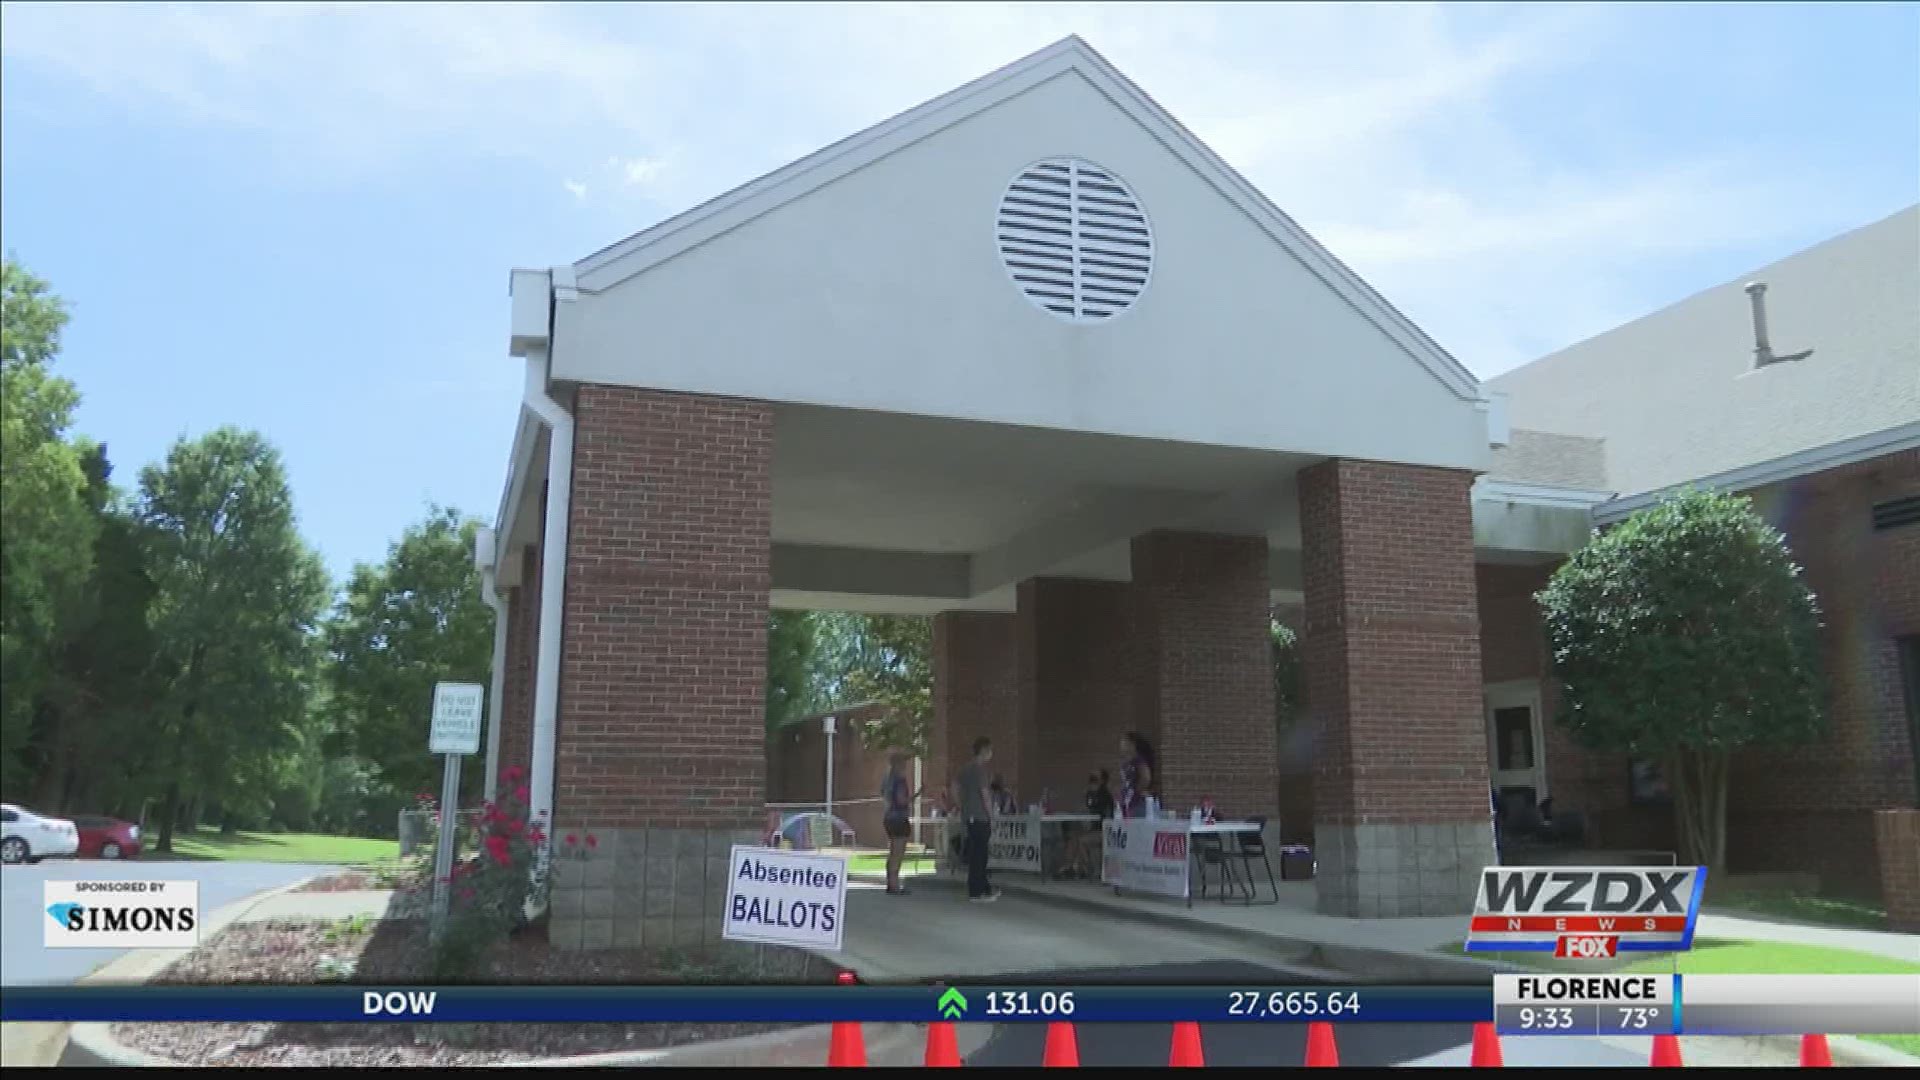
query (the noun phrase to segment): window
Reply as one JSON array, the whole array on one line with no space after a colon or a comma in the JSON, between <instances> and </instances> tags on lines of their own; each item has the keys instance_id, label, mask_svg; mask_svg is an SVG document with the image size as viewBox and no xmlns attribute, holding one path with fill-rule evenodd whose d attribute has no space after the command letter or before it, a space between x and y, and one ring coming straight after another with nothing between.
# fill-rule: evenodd
<instances>
[{"instance_id":1,"label":"window","mask_svg":"<svg viewBox=\"0 0 1920 1080\"><path fill-rule=\"evenodd\" d=\"M1532 728L1532 710L1526 706L1496 708L1495 714L1497 769L1501 771L1515 771L1532 769L1534 765L1534 752Z\"/></svg>"}]
</instances>

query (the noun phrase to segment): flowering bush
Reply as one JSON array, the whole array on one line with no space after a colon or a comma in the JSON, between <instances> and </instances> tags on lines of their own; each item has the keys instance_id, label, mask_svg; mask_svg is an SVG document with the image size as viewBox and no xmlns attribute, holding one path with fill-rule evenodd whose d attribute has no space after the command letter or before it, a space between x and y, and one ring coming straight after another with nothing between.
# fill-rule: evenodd
<instances>
[{"instance_id":1,"label":"flowering bush","mask_svg":"<svg viewBox=\"0 0 1920 1080\"><path fill-rule=\"evenodd\" d=\"M469 973L490 947L503 939L525 919L530 900L544 900L545 874L539 856L547 838L540 822L530 821L522 768L512 765L502 771L500 791L512 793L483 805L476 829L476 855L457 864L446 884L450 890L446 925L434 944L433 961L436 976L445 977Z\"/></svg>"}]
</instances>

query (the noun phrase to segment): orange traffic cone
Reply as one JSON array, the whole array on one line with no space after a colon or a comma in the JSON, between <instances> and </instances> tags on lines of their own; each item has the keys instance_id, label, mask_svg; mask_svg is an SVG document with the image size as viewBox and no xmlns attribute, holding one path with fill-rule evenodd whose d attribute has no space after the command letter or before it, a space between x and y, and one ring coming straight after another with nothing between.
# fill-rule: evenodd
<instances>
[{"instance_id":1,"label":"orange traffic cone","mask_svg":"<svg viewBox=\"0 0 1920 1080\"><path fill-rule=\"evenodd\" d=\"M1497 1032L1493 1024L1483 1022L1474 1024L1473 1033L1471 1067L1503 1067L1503 1055Z\"/></svg>"},{"instance_id":2,"label":"orange traffic cone","mask_svg":"<svg viewBox=\"0 0 1920 1080\"><path fill-rule=\"evenodd\" d=\"M1308 1023L1308 1028L1305 1065L1309 1067L1337 1067L1339 1063L1337 1048L1331 1023L1317 1021Z\"/></svg>"},{"instance_id":3,"label":"orange traffic cone","mask_svg":"<svg viewBox=\"0 0 1920 1080\"><path fill-rule=\"evenodd\" d=\"M956 1030L951 1022L940 1021L929 1024L927 1042L923 1064L928 1067L957 1067L962 1065L957 1046Z\"/></svg>"},{"instance_id":4,"label":"orange traffic cone","mask_svg":"<svg viewBox=\"0 0 1920 1080\"><path fill-rule=\"evenodd\" d=\"M1803 1034L1800 1061L1801 1067L1833 1067L1827 1036L1823 1034Z\"/></svg>"},{"instance_id":5,"label":"orange traffic cone","mask_svg":"<svg viewBox=\"0 0 1920 1080\"><path fill-rule=\"evenodd\" d=\"M861 1025L857 1022L837 1021L832 1025L827 1067L867 1067L867 1062ZM835 980L842 985L851 985L857 982L857 975L850 970L841 970Z\"/></svg>"},{"instance_id":6,"label":"orange traffic cone","mask_svg":"<svg viewBox=\"0 0 1920 1080\"><path fill-rule=\"evenodd\" d=\"M1683 1063L1680 1047L1676 1036L1670 1034L1654 1035L1651 1057L1649 1063L1650 1067L1682 1067Z\"/></svg>"},{"instance_id":7,"label":"orange traffic cone","mask_svg":"<svg viewBox=\"0 0 1920 1080\"><path fill-rule=\"evenodd\" d=\"M1042 1065L1046 1067L1078 1067L1077 1042L1073 1025L1069 1022L1049 1022Z\"/></svg>"},{"instance_id":8,"label":"orange traffic cone","mask_svg":"<svg viewBox=\"0 0 1920 1080\"><path fill-rule=\"evenodd\" d=\"M1196 1067L1205 1065L1199 1023L1191 1021L1174 1022L1169 1067Z\"/></svg>"},{"instance_id":9,"label":"orange traffic cone","mask_svg":"<svg viewBox=\"0 0 1920 1080\"><path fill-rule=\"evenodd\" d=\"M867 1062L861 1025L856 1022L837 1021L833 1023L827 1066L832 1067L867 1067Z\"/></svg>"}]
</instances>

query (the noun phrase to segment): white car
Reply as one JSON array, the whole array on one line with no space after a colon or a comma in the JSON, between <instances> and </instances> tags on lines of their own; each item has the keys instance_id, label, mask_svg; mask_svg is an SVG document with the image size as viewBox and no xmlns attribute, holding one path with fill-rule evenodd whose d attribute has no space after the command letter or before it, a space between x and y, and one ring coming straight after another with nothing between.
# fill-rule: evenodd
<instances>
[{"instance_id":1,"label":"white car","mask_svg":"<svg viewBox=\"0 0 1920 1080\"><path fill-rule=\"evenodd\" d=\"M46 857L71 857L77 853L79 845L78 830L72 821L39 815L12 804L0 804L0 863L13 864L38 861Z\"/></svg>"}]
</instances>

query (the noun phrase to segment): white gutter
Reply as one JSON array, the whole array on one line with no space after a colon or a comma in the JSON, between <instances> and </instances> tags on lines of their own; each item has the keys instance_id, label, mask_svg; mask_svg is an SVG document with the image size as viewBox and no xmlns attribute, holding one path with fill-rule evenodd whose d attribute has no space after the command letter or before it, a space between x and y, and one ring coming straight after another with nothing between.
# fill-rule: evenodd
<instances>
[{"instance_id":1,"label":"white gutter","mask_svg":"<svg viewBox=\"0 0 1920 1080\"><path fill-rule=\"evenodd\" d=\"M497 794L503 708L504 667L506 654L508 608L498 592L496 566L498 551L494 531L482 526L475 534L475 559L482 576L481 597L494 614L494 635L486 720L487 743L483 793L488 802L494 801Z\"/></svg>"},{"instance_id":2,"label":"white gutter","mask_svg":"<svg viewBox=\"0 0 1920 1080\"><path fill-rule=\"evenodd\" d=\"M552 827L556 732L574 436L573 416L547 393L547 351L543 347L527 351L527 377L524 406L549 427L546 511L541 549L541 583L533 717L529 815L548 832Z\"/></svg>"}]
</instances>

